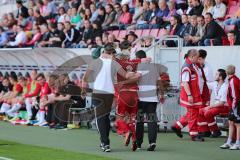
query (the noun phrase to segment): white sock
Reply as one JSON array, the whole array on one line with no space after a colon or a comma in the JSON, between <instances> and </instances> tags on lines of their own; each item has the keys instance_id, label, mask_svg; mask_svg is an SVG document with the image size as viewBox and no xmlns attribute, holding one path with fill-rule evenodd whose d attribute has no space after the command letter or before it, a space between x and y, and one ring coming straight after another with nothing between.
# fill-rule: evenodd
<instances>
[{"instance_id":1,"label":"white sock","mask_svg":"<svg viewBox=\"0 0 240 160\"><path fill-rule=\"evenodd\" d=\"M239 145L240 145L240 140L236 140L236 144Z\"/></svg>"},{"instance_id":2,"label":"white sock","mask_svg":"<svg viewBox=\"0 0 240 160\"><path fill-rule=\"evenodd\" d=\"M9 104L5 103L3 103L0 110L0 113L4 113L9 110L11 106Z\"/></svg>"},{"instance_id":3,"label":"white sock","mask_svg":"<svg viewBox=\"0 0 240 160\"><path fill-rule=\"evenodd\" d=\"M26 99L25 104L26 104L26 108L28 116L28 118L29 120L32 116L32 104L31 104L29 99Z\"/></svg>"},{"instance_id":4,"label":"white sock","mask_svg":"<svg viewBox=\"0 0 240 160\"><path fill-rule=\"evenodd\" d=\"M39 114L39 122L41 123L45 122L45 111L41 111L40 109Z\"/></svg>"},{"instance_id":5,"label":"white sock","mask_svg":"<svg viewBox=\"0 0 240 160\"><path fill-rule=\"evenodd\" d=\"M232 142L232 139L230 138L228 138L226 143L229 144L233 143Z\"/></svg>"},{"instance_id":6,"label":"white sock","mask_svg":"<svg viewBox=\"0 0 240 160\"><path fill-rule=\"evenodd\" d=\"M6 112L9 116L13 117L17 116L18 113L17 113L21 107L21 104L19 103L15 104L14 104L10 110Z\"/></svg>"}]
</instances>

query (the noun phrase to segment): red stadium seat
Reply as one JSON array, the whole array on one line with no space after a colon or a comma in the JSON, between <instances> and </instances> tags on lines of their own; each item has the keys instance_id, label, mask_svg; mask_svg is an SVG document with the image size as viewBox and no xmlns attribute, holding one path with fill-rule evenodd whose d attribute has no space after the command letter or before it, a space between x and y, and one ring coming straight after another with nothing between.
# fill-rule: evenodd
<instances>
[{"instance_id":1,"label":"red stadium seat","mask_svg":"<svg viewBox=\"0 0 240 160\"><path fill-rule=\"evenodd\" d=\"M136 30L134 31L137 36L139 37L143 36L142 35L143 30Z\"/></svg>"},{"instance_id":2,"label":"red stadium seat","mask_svg":"<svg viewBox=\"0 0 240 160\"><path fill-rule=\"evenodd\" d=\"M142 33L142 36L149 36L150 35L150 31L152 30L148 29L144 29Z\"/></svg>"},{"instance_id":3,"label":"red stadium seat","mask_svg":"<svg viewBox=\"0 0 240 160\"><path fill-rule=\"evenodd\" d=\"M159 32L159 29L153 29L150 31L150 35L154 37L158 37L157 36Z\"/></svg>"},{"instance_id":4,"label":"red stadium seat","mask_svg":"<svg viewBox=\"0 0 240 160\"><path fill-rule=\"evenodd\" d=\"M119 30L116 30L112 31L112 34L117 38L119 34Z\"/></svg>"},{"instance_id":5,"label":"red stadium seat","mask_svg":"<svg viewBox=\"0 0 240 160\"><path fill-rule=\"evenodd\" d=\"M224 27L225 32L228 33L230 31L235 30L235 25L228 25Z\"/></svg>"},{"instance_id":6,"label":"red stadium seat","mask_svg":"<svg viewBox=\"0 0 240 160\"><path fill-rule=\"evenodd\" d=\"M166 35L167 35L167 30L165 29L160 29L160 31L158 33L157 37L158 39Z\"/></svg>"},{"instance_id":7,"label":"red stadium seat","mask_svg":"<svg viewBox=\"0 0 240 160\"><path fill-rule=\"evenodd\" d=\"M231 45L230 44L230 42L229 42L227 37L222 37L222 45L225 46Z\"/></svg>"},{"instance_id":8,"label":"red stadium seat","mask_svg":"<svg viewBox=\"0 0 240 160\"><path fill-rule=\"evenodd\" d=\"M127 34L127 30L120 30L118 37L115 37L119 40L122 41L125 37Z\"/></svg>"},{"instance_id":9,"label":"red stadium seat","mask_svg":"<svg viewBox=\"0 0 240 160\"><path fill-rule=\"evenodd\" d=\"M235 6L237 6L237 1L229 1L228 3L228 7Z\"/></svg>"}]
</instances>

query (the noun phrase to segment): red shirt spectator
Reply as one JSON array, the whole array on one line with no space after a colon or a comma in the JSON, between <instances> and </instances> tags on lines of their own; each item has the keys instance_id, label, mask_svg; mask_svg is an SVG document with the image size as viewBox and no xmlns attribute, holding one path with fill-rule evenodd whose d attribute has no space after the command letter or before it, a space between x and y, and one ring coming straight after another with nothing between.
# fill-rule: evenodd
<instances>
[{"instance_id":1,"label":"red shirt spectator","mask_svg":"<svg viewBox=\"0 0 240 160\"><path fill-rule=\"evenodd\" d=\"M126 3L125 6L124 4L122 8L123 12L121 15L119 20L120 24L124 24L127 25L131 24L132 20L132 16L129 11L129 7Z\"/></svg>"}]
</instances>

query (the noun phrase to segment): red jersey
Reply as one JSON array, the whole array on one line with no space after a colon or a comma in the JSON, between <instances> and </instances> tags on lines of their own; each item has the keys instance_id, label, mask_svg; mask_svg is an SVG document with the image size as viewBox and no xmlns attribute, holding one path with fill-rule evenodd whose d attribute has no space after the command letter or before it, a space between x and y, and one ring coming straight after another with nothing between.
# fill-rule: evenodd
<instances>
[{"instance_id":1,"label":"red jersey","mask_svg":"<svg viewBox=\"0 0 240 160\"><path fill-rule=\"evenodd\" d=\"M42 98L47 95L51 93L51 89L50 89L48 84L46 81L42 87L41 86L40 98Z\"/></svg>"},{"instance_id":2,"label":"red jersey","mask_svg":"<svg viewBox=\"0 0 240 160\"><path fill-rule=\"evenodd\" d=\"M119 63L126 72L135 72L137 69L138 62L139 64L141 61L140 59L138 60L139 59L135 60L121 60L117 59L116 61ZM135 82L133 83L123 84L120 89L120 90L123 89L127 89L138 90L138 87L137 82ZM117 81L120 82L126 81L125 77L120 76L122 75L117 74Z\"/></svg>"},{"instance_id":3,"label":"red jersey","mask_svg":"<svg viewBox=\"0 0 240 160\"><path fill-rule=\"evenodd\" d=\"M13 92L17 92L19 96L23 91L23 87L18 83L14 85L13 88Z\"/></svg>"},{"instance_id":4,"label":"red jersey","mask_svg":"<svg viewBox=\"0 0 240 160\"><path fill-rule=\"evenodd\" d=\"M27 85L27 93L25 94L25 98L29 98L38 96L39 95L41 90L41 86L38 82L34 81L33 81Z\"/></svg>"},{"instance_id":5,"label":"red jersey","mask_svg":"<svg viewBox=\"0 0 240 160\"><path fill-rule=\"evenodd\" d=\"M233 76L230 78L229 79L229 84L228 89L227 100L228 104L231 108L235 108L238 104L239 102L240 104L240 81L237 76L233 75L235 76Z\"/></svg>"}]
</instances>

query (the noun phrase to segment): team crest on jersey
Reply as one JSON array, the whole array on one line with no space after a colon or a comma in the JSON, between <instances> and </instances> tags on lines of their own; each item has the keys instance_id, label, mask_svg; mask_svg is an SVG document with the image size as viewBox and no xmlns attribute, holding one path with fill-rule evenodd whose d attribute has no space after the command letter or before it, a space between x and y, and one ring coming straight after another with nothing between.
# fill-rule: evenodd
<instances>
[{"instance_id":1,"label":"team crest on jersey","mask_svg":"<svg viewBox=\"0 0 240 160\"><path fill-rule=\"evenodd\" d=\"M127 71L133 71L133 67L130 65L129 65L126 67Z\"/></svg>"}]
</instances>

